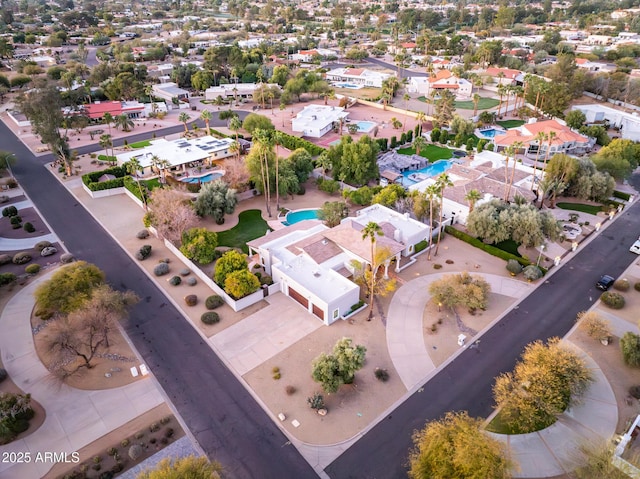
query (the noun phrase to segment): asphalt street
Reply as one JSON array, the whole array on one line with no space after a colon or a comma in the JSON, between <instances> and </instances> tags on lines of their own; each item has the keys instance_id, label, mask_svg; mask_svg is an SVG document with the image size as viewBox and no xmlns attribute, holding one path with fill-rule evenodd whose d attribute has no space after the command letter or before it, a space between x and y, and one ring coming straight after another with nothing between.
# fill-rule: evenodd
<instances>
[{"instance_id":1,"label":"asphalt street","mask_svg":"<svg viewBox=\"0 0 640 479\"><path fill-rule=\"evenodd\" d=\"M627 250L640 234L640 203L624 211L612 224L524 300L481 338L479 342L438 373L424 386L325 469L329 476L336 479L356 478L383 479L406 477L406 465L413 431L422 428L426 422L442 417L447 411L468 411L471 416L486 418L492 411L493 405L491 392L495 377L503 372L510 371L526 345L536 340L564 336L574 324L577 313L589 308L601 294L593 285L603 273L618 277L638 257Z\"/></svg>"},{"instance_id":2,"label":"asphalt street","mask_svg":"<svg viewBox=\"0 0 640 479\"><path fill-rule=\"evenodd\" d=\"M232 478L312 478L318 476L251 396L192 327L120 247L49 172L43 165L47 158L35 158L4 124L0 124L0 150L13 151L18 159L12 169L19 182L68 249L79 259L95 264L103 270L114 288L134 290L141 299L124 326L129 337L200 445L211 459L221 461Z\"/></svg>"}]
</instances>

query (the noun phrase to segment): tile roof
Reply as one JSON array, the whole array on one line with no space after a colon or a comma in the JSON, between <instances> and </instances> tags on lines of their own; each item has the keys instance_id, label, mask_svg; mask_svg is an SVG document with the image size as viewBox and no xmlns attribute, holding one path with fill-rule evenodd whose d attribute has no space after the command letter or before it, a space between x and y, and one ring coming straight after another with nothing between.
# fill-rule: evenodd
<instances>
[{"instance_id":1,"label":"tile roof","mask_svg":"<svg viewBox=\"0 0 640 479\"><path fill-rule=\"evenodd\" d=\"M362 238L362 232L364 226L351 220L346 221L335 227L322 233L328 240L332 241L339 246L361 258L365 261L371 264L372 260L371 255L371 240ZM376 250L383 248L389 249L390 257L400 252L404 249L405 246L391 238L386 236L378 236L376 239ZM386 228L380 225L384 230Z\"/></svg>"}]
</instances>

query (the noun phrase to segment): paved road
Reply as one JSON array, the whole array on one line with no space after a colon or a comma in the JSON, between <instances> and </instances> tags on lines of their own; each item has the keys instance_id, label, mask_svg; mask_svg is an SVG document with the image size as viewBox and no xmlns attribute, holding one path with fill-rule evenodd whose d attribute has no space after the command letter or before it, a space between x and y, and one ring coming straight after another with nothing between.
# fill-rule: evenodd
<instances>
[{"instance_id":1,"label":"paved road","mask_svg":"<svg viewBox=\"0 0 640 479\"><path fill-rule=\"evenodd\" d=\"M472 416L488 417L493 407L491 389L496 376L513 368L525 345L535 340L564 335L573 325L578 312L588 309L600 295L593 285L602 273L619 276L638 257L627 250L640 232L640 203L636 203L589 244L572 260L559 270L484 336L476 348L469 349L427 383L422 391L417 392L324 470L333 478L393 478L406 476L405 465L413 431L422 428L426 421L441 417L447 411L467 410Z\"/></svg>"},{"instance_id":2,"label":"paved road","mask_svg":"<svg viewBox=\"0 0 640 479\"><path fill-rule=\"evenodd\" d=\"M36 159L5 125L0 123L0 149L14 152L18 159L12 170L27 193L69 250L79 258L98 265L106 274L111 284L116 288L134 290L142 299L125 325L127 333L144 360L149 365L169 398L209 457L220 461L234 478L311 478L317 475L234 376L230 372L191 326L101 227L50 174L42 165L44 158Z\"/></svg>"}]
</instances>

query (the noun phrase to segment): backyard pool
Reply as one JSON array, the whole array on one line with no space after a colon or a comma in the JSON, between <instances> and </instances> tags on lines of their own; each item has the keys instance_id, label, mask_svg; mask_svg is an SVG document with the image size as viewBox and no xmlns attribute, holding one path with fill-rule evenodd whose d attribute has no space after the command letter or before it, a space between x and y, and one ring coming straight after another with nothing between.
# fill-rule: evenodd
<instances>
[{"instance_id":1,"label":"backyard pool","mask_svg":"<svg viewBox=\"0 0 640 479\"><path fill-rule=\"evenodd\" d=\"M371 121L359 121L355 123L358 127L358 132L367 133L371 131L376 125L376 123Z\"/></svg>"},{"instance_id":2,"label":"backyard pool","mask_svg":"<svg viewBox=\"0 0 640 479\"><path fill-rule=\"evenodd\" d=\"M478 129L476 132L476 136L482 139L492 139L497 135L502 135L507 133L503 130L496 128L492 127L488 127L486 128Z\"/></svg>"},{"instance_id":3,"label":"backyard pool","mask_svg":"<svg viewBox=\"0 0 640 479\"><path fill-rule=\"evenodd\" d=\"M334 87L335 86L339 88L354 89L360 89L364 86L350 83L334 83Z\"/></svg>"},{"instance_id":4,"label":"backyard pool","mask_svg":"<svg viewBox=\"0 0 640 479\"><path fill-rule=\"evenodd\" d=\"M403 177L402 182L402 186L409 186L425 180L429 178L437 176L447 170L453 165L453 161L447 160L439 160L419 170L407 171L402 173Z\"/></svg>"},{"instance_id":5,"label":"backyard pool","mask_svg":"<svg viewBox=\"0 0 640 479\"><path fill-rule=\"evenodd\" d=\"M222 177L225 174L221 172L217 172L213 173L209 173L203 176L197 177L191 177L181 178L180 181L186 183L196 184L201 183L206 183Z\"/></svg>"},{"instance_id":6,"label":"backyard pool","mask_svg":"<svg viewBox=\"0 0 640 479\"><path fill-rule=\"evenodd\" d=\"M301 210L291 211L286 214L285 219L282 223L283 225L288 226L292 225L301 221L306 220L318 219L318 209L305 209Z\"/></svg>"}]
</instances>

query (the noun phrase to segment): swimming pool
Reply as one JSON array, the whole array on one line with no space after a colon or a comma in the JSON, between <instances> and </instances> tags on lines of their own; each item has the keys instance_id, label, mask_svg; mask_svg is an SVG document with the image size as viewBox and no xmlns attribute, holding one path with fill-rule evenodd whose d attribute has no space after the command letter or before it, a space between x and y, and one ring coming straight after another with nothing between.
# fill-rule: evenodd
<instances>
[{"instance_id":1,"label":"swimming pool","mask_svg":"<svg viewBox=\"0 0 640 479\"><path fill-rule=\"evenodd\" d=\"M291 211L285 215L285 220L282 224L286 226L289 226L304 220L318 219L318 209L305 209L301 210Z\"/></svg>"},{"instance_id":2,"label":"swimming pool","mask_svg":"<svg viewBox=\"0 0 640 479\"><path fill-rule=\"evenodd\" d=\"M334 83L335 86L339 88L354 89L360 89L364 86L348 83Z\"/></svg>"},{"instance_id":3,"label":"swimming pool","mask_svg":"<svg viewBox=\"0 0 640 479\"><path fill-rule=\"evenodd\" d=\"M403 177L402 182L402 186L409 186L425 180L425 179L437 176L447 170L453 165L453 161L449 160L439 160L419 170L407 171L402 173Z\"/></svg>"},{"instance_id":4,"label":"swimming pool","mask_svg":"<svg viewBox=\"0 0 640 479\"><path fill-rule=\"evenodd\" d=\"M506 132L502 130L495 128L490 127L488 128L477 131L479 132L475 135L479 137L479 138L492 139L497 135L502 135L506 134Z\"/></svg>"},{"instance_id":5,"label":"swimming pool","mask_svg":"<svg viewBox=\"0 0 640 479\"><path fill-rule=\"evenodd\" d=\"M376 123L371 121L359 121L355 123L358 127L358 132L367 133L371 131L376 125Z\"/></svg>"},{"instance_id":6,"label":"swimming pool","mask_svg":"<svg viewBox=\"0 0 640 479\"><path fill-rule=\"evenodd\" d=\"M188 177L179 179L181 182L194 184L201 183L205 183L221 178L224 174L220 172L216 172L214 173L209 173L203 176L197 177Z\"/></svg>"}]
</instances>

